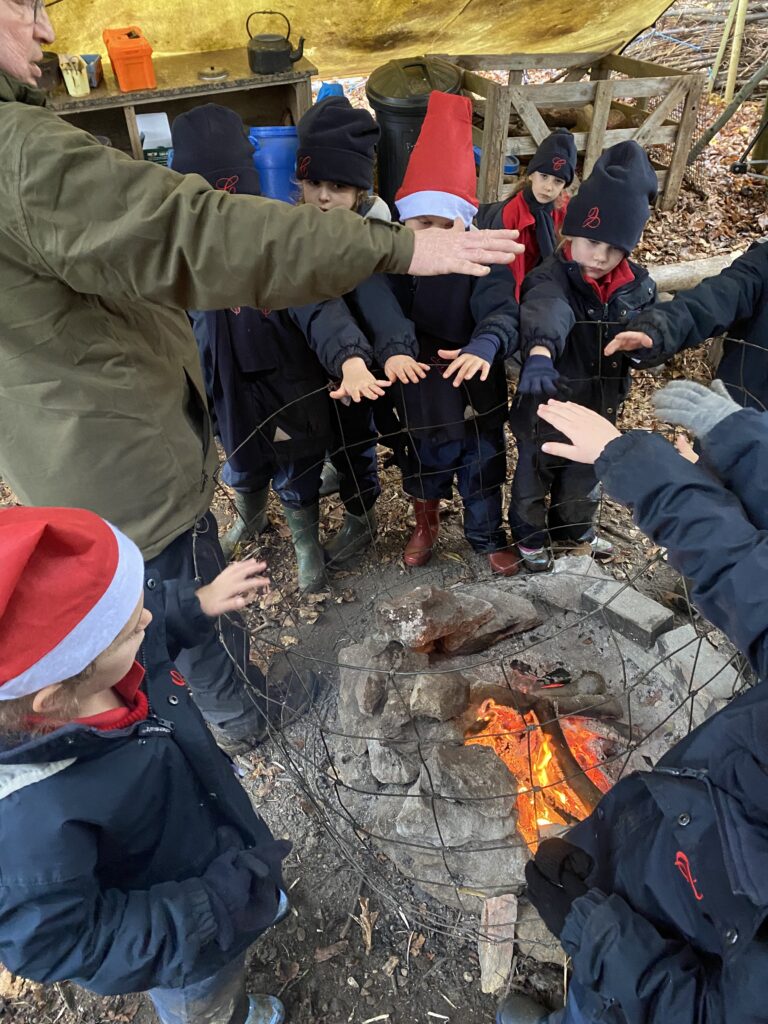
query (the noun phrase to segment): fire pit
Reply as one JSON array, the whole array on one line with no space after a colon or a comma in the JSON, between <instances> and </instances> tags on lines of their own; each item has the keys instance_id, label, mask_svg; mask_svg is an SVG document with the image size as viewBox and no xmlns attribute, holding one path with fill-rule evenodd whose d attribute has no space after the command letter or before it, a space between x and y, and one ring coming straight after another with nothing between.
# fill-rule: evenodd
<instances>
[{"instance_id":1,"label":"fire pit","mask_svg":"<svg viewBox=\"0 0 768 1024\"><path fill-rule=\"evenodd\" d=\"M412 586L372 607L369 636L339 651L339 698L322 735L322 768L315 791L369 849L388 858L421 889L451 907L478 912L489 899L523 892L525 862L542 838L557 834L587 816L602 796L625 773L650 766L711 711L713 693L703 680L694 687L669 654L674 618L667 609L608 577L590 558L560 558L553 574L443 589Z\"/></svg>"}]
</instances>

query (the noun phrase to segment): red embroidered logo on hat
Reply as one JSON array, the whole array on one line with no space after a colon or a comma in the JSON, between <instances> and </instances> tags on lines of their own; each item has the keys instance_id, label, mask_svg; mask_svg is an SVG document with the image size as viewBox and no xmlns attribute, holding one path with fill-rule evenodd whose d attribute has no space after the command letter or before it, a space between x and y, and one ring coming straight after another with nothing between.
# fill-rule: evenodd
<instances>
[{"instance_id":1,"label":"red embroidered logo on hat","mask_svg":"<svg viewBox=\"0 0 768 1024\"><path fill-rule=\"evenodd\" d=\"M558 171L564 167L566 163L566 159L562 157L553 157L552 164L553 170Z\"/></svg>"},{"instance_id":2,"label":"red embroidered logo on hat","mask_svg":"<svg viewBox=\"0 0 768 1024\"><path fill-rule=\"evenodd\" d=\"M232 194L237 192L237 185L239 182L239 175L232 175L230 176L220 178L216 183L215 188Z\"/></svg>"},{"instance_id":3,"label":"red embroidered logo on hat","mask_svg":"<svg viewBox=\"0 0 768 1024\"><path fill-rule=\"evenodd\" d=\"M691 887L697 901L703 900L703 894L699 893L697 886L697 879L693 877L692 871L688 857L684 852L678 850L675 860L675 865Z\"/></svg>"},{"instance_id":4,"label":"red embroidered logo on hat","mask_svg":"<svg viewBox=\"0 0 768 1024\"><path fill-rule=\"evenodd\" d=\"M594 229L600 226L601 222L599 207L595 206L590 209L582 225L585 228Z\"/></svg>"},{"instance_id":5,"label":"red embroidered logo on hat","mask_svg":"<svg viewBox=\"0 0 768 1024\"><path fill-rule=\"evenodd\" d=\"M299 163L298 168L299 175L302 177L306 177L308 176L311 160L311 156L304 156Z\"/></svg>"}]
</instances>

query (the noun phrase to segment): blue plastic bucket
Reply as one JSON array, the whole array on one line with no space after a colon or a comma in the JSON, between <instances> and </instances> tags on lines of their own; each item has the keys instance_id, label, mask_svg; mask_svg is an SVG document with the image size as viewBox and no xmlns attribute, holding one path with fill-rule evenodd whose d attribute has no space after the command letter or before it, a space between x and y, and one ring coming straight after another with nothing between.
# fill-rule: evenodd
<instances>
[{"instance_id":1,"label":"blue plastic bucket","mask_svg":"<svg viewBox=\"0 0 768 1024\"><path fill-rule=\"evenodd\" d=\"M508 154L505 157L503 174L506 176L513 176L518 174L520 169L519 161L516 156ZM479 168L482 156L482 149L475 145L473 148L476 166Z\"/></svg>"},{"instance_id":2,"label":"blue plastic bucket","mask_svg":"<svg viewBox=\"0 0 768 1024\"><path fill-rule=\"evenodd\" d=\"M288 202L295 201L296 187L293 183L298 143L296 127L271 126L250 128L249 137L254 146L254 163L260 175L261 194L266 197L278 199Z\"/></svg>"}]
</instances>

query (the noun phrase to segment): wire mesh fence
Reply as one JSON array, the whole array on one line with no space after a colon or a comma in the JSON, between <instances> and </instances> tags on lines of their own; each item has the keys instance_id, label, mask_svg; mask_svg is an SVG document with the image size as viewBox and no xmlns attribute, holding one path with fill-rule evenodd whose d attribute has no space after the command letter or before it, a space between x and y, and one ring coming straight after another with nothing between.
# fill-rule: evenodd
<instances>
[{"instance_id":1,"label":"wire mesh fence","mask_svg":"<svg viewBox=\"0 0 768 1024\"><path fill-rule=\"evenodd\" d=\"M331 596L281 593L271 627L257 633L261 657L280 655L304 688L307 706L295 722L286 722L280 689L266 691L273 742L324 828L370 891L409 923L447 936L496 940L482 917L483 905L503 893L524 893L523 865L542 839L562 833L592 812L600 796L633 771L649 769L671 746L754 681L745 660L691 605L688 581L678 580L675 613L654 602L664 626L643 636L623 602L659 596L658 574L675 581L664 551L644 541L594 481L589 514L555 550L554 569L542 574L494 575L483 554L472 556L462 542L442 540L429 563L407 574L396 553L411 527L401 516L384 538L369 524L370 544L351 561L325 571L322 590ZM461 503L482 502L490 535L501 526L502 499L516 470L514 445L502 437L505 481L485 481L481 465ZM527 622L472 648L487 622L485 607L505 598L527 601L534 613ZM381 467L392 450L400 466L415 438L407 422L377 433L374 403L366 402ZM523 950L547 957L553 950L534 915L518 912L515 935ZM592 527L598 534L626 538L630 557L601 566L590 543ZM344 416L331 402L337 458L360 439L345 436ZM348 464L347 496L370 502L370 481L357 480ZM471 448L451 464L452 479L479 454ZM256 432L268 437L268 424L282 408L254 423L243 445ZM753 380L742 379L743 396L761 409ZM383 471L384 493L399 485L394 470ZM546 510L548 528L562 507L553 497ZM353 583L359 599L348 604L338 596ZM452 649L450 638L469 625L470 636ZM320 612L308 623L301 613L308 603ZM471 418L462 424L468 437L479 437ZM240 652L230 652L246 687ZM342 499L327 498L328 509L344 510ZM756 349L751 343L728 337L728 345ZM596 586L608 589L602 598L585 598ZM282 461L278 442L272 444L275 466ZM324 455L310 464L318 479ZM596 379L613 387L616 379L607 374ZM431 475L417 460L416 477ZM244 553L260 550L258 538ZM590 324L602 340L603 325ZM264 694L252 694L263 708ZM526 541L520 534L506 545Z\"/></svg>"}]
</instances>

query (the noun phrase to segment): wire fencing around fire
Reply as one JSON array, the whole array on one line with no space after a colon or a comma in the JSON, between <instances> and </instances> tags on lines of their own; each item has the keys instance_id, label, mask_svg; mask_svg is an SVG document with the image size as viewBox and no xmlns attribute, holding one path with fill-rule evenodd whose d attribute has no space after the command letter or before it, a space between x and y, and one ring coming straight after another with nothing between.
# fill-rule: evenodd
<instances>
[{"instance_id":1,"label":"wire fencing around fire","mask_svg":"<svg viewBox=\"0 0 768 1024\"><path fill-rule=\"evenodd\" d=\"M268 615L251 623L255 647L264 660L279 652L311 691L313 672L324 681L308 712L293 724L273 727L272 739L320 821L371 894L394 907L407 924L451 936L480 936L483 901L507 892L522 893L524 863L541 838L558 834L591 812L602 794L628 772L650 768L666 750L752 681L743 658L690 605L687 586L665 562L665 553L644 540L629 518L600 494L596 528L622 542L615 561L601 566L586 543L556 559L553 572L501 578L453 532L425 567L408 574L398 557L409 530L393 471L385 471L381 501L387 506L388 524L365 553L341 572L327 571L328 598L300 594L275 582ZM548 942L535 915L518 909L516 942L527 954ZM385 434L380 438L380 464L392 446L413 439ZM331 518L341 502L328 497L326 507Z\"/></svg>"}]
</instances>

